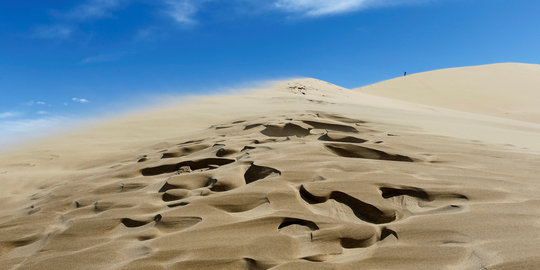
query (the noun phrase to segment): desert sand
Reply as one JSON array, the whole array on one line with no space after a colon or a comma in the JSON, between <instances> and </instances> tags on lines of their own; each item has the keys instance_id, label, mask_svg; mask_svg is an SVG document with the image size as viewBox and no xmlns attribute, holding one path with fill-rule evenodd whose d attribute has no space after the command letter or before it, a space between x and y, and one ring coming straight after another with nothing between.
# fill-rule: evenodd
<instances>
[{"instance_id":1,"label":"desert sand","mask_svg":"<svg viewBox=\"0 0 540 270\"><path fill-rule=\"evenodd\" d=\"M540 65L497 64L493 65L442 70L412 75L353 90L347 89L317 79L298 79L276 83L266 88L228 95L203 97L108 120L87 129L35 142L0 154L0 269L395 269L540 269Z\"/></svg>"}]
</instances>

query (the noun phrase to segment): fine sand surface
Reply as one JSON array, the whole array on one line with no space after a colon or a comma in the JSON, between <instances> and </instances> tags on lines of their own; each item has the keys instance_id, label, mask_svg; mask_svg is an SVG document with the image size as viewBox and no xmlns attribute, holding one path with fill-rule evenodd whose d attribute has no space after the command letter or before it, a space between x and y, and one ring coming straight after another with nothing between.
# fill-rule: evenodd
<instances>
[{"instance_id":1,"label":"fine sand surface","mask_svg":"<svg viewBox=\"0 0 540 270\"><path fill-rule=\"evenodd\" d=\"M413 75L352 91L316 79L301 79L278 83L266 89L231 95L200 98L194 103L173 105L123 117L77 133L54 138L0 155L0 269L370 269L540 269L540 118L539 65L504 64L445 70Z\"/></svg>"},{"instance_id":2,"label":"fine sand surface","mask_svg":"<svg viewBox=\"0 0 540 270\"><path fill-rule=\"evenodd\" d=\"M528 64L505 63L501 64L446 69L410 75L359 88L360 91L399 100L457 110L476 113L524 121L528 121L540 124L540 65Z\"/></svg>"}]
</instances>

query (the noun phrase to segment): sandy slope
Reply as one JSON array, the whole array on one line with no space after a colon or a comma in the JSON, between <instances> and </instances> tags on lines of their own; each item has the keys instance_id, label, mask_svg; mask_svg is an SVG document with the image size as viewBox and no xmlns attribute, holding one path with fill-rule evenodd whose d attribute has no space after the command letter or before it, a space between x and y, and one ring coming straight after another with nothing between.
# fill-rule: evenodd
<instances>
[{"instance_id":1,"label":"sandy slope","mask_svg":"<svg viewBox=\"0 0 540 270\"><path fill-rule=\"evenodd\" d=\"M540 123L540 65L530 64L505 63L488 65L446 69L427 72L410 75L359 88L360 91L386 97L422 104L512 119Z\"/></svg>"},{"instance_id":2,"label":"sandy slope","mask_svg":"<svg viewBox=\"0 0 540 270\"><path fill-rule=\"evenodd\" d=\"M379 269L534 269L540 267L540 198L538 124L421 106L344 89L312 78L280 83L268 89L239 95L204 98L193 104L169 107L123 118L86 131L37 144L0 156L1 209L0 214L0 269Z\"/></svg>"}]
</instances>

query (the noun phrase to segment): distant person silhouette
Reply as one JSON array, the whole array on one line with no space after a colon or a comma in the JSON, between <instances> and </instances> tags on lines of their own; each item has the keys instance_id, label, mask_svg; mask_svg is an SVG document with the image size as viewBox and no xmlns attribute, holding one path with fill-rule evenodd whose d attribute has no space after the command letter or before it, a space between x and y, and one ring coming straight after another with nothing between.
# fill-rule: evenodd
<instances>
[{"instance_id":1,"label":"distant person silhouette","mask_svg":"<svg viewBox=\"0 0 540 270\"><path fill-rule=\"evenodd\" d=\"M404 76L407 76L407 72L404 72Z\"/></svg>"}]
</instances>

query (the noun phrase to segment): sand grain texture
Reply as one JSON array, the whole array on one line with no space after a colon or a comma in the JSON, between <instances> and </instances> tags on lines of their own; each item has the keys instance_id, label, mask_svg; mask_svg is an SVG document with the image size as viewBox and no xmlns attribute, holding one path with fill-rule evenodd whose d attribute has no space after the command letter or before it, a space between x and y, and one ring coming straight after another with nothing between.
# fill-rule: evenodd
<instances>
[{"instance_id":1,"label":"sand grain texture","mask_svg":"<svg viewBox=\"0 0 540 270\"><path fill-rule=\"evenodd\" d=\"M116 120L91 129L3 154L0 158L1 209L0 214L0 269L377 269L540 269L540 161L539 130L532 111L526 117L534 122L518 121L471 108L466 113L442 110L349 90L314 79L300 79L279 83L268 89L237 95L202 98L194 104L163 108ZM518 65L513 69L525 69L524 74L538 68ZM471 81L485 79L471 75ZM468 127L467 132L459 133L462 127ZM530 81L534 84L539 72Z\"/></svg>"}]
</instances>

